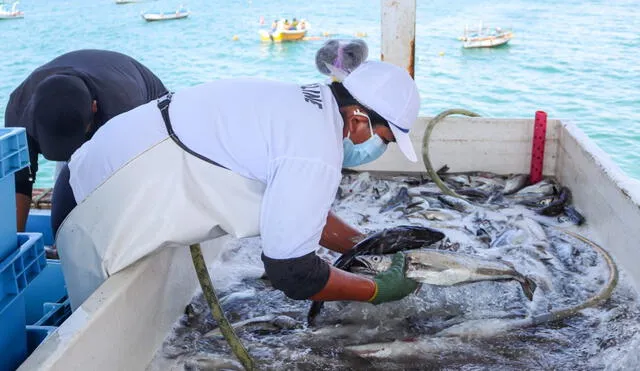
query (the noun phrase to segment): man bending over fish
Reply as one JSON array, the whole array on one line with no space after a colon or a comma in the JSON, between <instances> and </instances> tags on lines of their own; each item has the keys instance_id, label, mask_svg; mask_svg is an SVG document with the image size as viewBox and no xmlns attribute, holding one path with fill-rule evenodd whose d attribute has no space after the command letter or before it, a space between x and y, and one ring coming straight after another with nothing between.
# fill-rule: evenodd
<instances>
[{"instance_id":1,"label":"man bending over fish","mask_svg":"<svg viewBox=\"0 0 640 371\"><path fill-rule=\"evenodd\" d=\"M56 239L73 307L77 307L108 277L160 248L186 246L228 233L238 238L261 235L264 267L272 285L294 299L367 301L376 304L401 299L416 289L418 283L404 276L405 259L399 254L388 269L371 278L350 273L331 266L315 254L318 244L341 253L347 252L362 235L330 212L341 178L341 169L374 161L384 153L389 143L395 143L408 159L415 162L417 158L408 134L418 115L420 100L416 84L406 71L389 63L366 60L366 43L355 41L346 43L328 43L318 53L316 63L335 78L331 84L299 84L251 79L225 79L185 89L121 114L99 129L91 140L78 149L56 183L54 195L71 195L77 206L53 202L54 208L65 207L72 211L53 224L61 223Z\"/></svg>"},{"instance_id":2,"label":"man bending over fish","mask_svg":"<svg viewBox=\"0 0 640 371\"><path fill-rule=\"evenodd\" d=\"M86 141L103 125L110 119L121 113L153 100L167 93L165 86L153 72L132 57L114 51L85 49L70 52L59 56L34 70L10 95L5 114L5 127L22 127L26 129L29 153L30 166L17 172L15 178L17 230L24 231L30 207L34 184L38 170L38 155L42 154L45 159L61 163L68 161L72 153Z\"/></svg>"}]
</instances>

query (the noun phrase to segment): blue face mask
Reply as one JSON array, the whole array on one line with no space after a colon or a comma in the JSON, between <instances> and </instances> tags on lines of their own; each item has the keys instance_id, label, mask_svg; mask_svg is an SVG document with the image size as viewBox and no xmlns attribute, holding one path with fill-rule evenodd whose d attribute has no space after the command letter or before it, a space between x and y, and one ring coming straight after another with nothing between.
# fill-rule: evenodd
<instances>
[{"instance_id":1,"label":"blue face mask","mask_svg":"<svg viewBox=\"0 0 640 371\"><path fill-rule=\"evenodd\" d=\"M347 137L343 139L343 148L344 152L343 163L343 167L353 167L365 164L373 161L379 158L387 149L387 144L376 134L373 131L370 119L367 115L357 110L353 114L365 117L368 119L371 133L371 137L363 143L358 144L354 144L350 138L350 132Z\"/></svg>"}]
</instances>

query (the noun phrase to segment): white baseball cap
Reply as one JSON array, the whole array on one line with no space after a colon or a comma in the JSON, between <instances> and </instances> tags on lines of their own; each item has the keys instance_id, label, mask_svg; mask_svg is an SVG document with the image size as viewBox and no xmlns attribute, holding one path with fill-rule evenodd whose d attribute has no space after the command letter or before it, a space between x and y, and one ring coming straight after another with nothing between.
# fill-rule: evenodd
<instances>
[{"instance_id":1,"label":"white baseball cap","mask_svg":"<svg viewBox=\"0 0 640 371\"><path fill-rule=\"evenodd\" d=\"M417 162L417 157L409 136L409 131L418 117L420 102L420 98L416 84L407 71L391 63L375 61L366 61L346 76L342 82L344 86L357 101L378 114L388 121L391 130L402 153L412 162Z\"/></svg>"}]
</instances>

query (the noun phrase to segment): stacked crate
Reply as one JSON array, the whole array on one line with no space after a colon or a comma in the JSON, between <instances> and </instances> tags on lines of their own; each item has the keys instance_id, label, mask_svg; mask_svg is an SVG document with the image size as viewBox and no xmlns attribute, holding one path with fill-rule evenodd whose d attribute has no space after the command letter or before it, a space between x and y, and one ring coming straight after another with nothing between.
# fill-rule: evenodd
<instances>
[{"instance_id":1,"label":"stacked crate","mask_svg":"<svg viewBox=\"0 0 640 371\"><path fill-rule=\"evenodd\" d=\"M26 134L24 128L0 128L0 348L2 352L0 359L0 370L11 370L17 368L27 355L27 344L25 293L32 281L36 279L47 265L44 249L44 245L41 233L17 233L16 224L15 193L14 173L29 165L29 158Z\"/></svg>"}]
</instances>

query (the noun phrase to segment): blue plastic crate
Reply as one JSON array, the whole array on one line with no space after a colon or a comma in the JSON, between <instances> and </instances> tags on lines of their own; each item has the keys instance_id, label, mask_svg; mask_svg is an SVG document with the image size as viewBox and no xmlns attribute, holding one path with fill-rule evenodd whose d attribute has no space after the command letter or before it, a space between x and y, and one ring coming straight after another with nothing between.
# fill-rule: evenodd
<instances>
[{"instance_id":1,"label":"blue plastic crate","mask_svg":"<svg viewBox=\"0 0 640 371\"><path fill-rule=\"evenodd\" d=\"M23 360L29 357L31 353L57 329L72 313L59 260L47 260L47 265L36 279L30 282L22 294L26 314L25 321L27 325L25 329L26 333L26 348L20 348Z\"/></svg>"},{"instance_id":2,"label":"blue plastic crate","mask_svg":"<svg viewBox=\"0 0 640 371\"><path fill-rule=\"evenodd\" d=\"M37 278L32 281L24 292L26 311L26 321L27 325L42 325L42 320L49 311L47 307L64 301L67 297L67 292L61 265L59 260L47 260L47 265ZM52 325L48 321L46 325Z\"/></svg>"},{"instance_id":3,"label":"blue plastic crate","mask_svg":"<svg viewBox=\"0 0 640 371\"><path fill-rule=\"evenodd\" d=\"M25 329L26 333L26 354L24 354L23 359L27 359L35 349L61 325L72 313L69 299L66 296L55 303L44 303L39 310L44 313L33 325L27 325ZM29 322L27 314L27 323Z\"/></svg>"},{"instance_id":4,"label":"blue plastic crate","mask_svg":"<svg viewBox=\"0 0 640 371\"><path fill-rule=\"evenodd\" d=\"M13 174L0 179L0 261L8 257L11 253L15 251L17 245L16 230L15 188L14 178Z\"/></svg>"},{"instance_id":5,"label":"blue plastic crate","mask_svg":"<svg viewBox=\"0 0 640 371\"><path fill-rule=\"evenodd\" d=\"M0 359L0 370L13 370L26 358L27 351L25 301L23 293L29 283L33 281L46 266L47 262L45 256L41 233L19 233L17 239L19 248L7 258L0 262L0 348L2 352Z\"/></svg>"},{"instance_id":6,"label":"blue plastic crate","mask_svg":"<svg viewBox=\"0 0 640 371\"><path fill-rule=\"evenodd\" d=\"M7 176L29 165L29 157L26 132L24 128L0 128L0 178Z\"/></svg>"},{"instance_id":7,"label":"blue plastic crate","mask_svg":"<svg viewBox=\"0 0 640 371\"><path fill-rule=\"evenodd\" d=\"M54 238L51 225L51 210L39 209L32 209L29 214L25 228L25 232L38 232L43 234L43 237L45 246L52 246L54 243Z\"/></svg>"},{"instance_id":8,"label":"blue plastic crate","mask_svg":"<svg viewBox=\"0 0 640 371\"><path fill-rule=\"evenodd\" d=\"M69 299L65 297L58 303L45 303L43 306L45 313L35 324L26 326L25 330L26 334L26 353L23 357L23 360L29 357L37 348L44 341L71 315L71 308Z\"/></svg>"},{"instance_id":9,"label":"blue plastic crate","mask_svg":"<svg viewBox=\"0 0 640 371\"><path fill-rule=\"evenodd\" d=\"M2 354L0 357L0 370L14 370L26 359L27 351L27 340L25 326L24 298L20 293L12 302L0 310L0 346L2 350Z\"/></svg>"},{"instance_id":10,"label":"blue plastic crate","mask_svg":"<svg viewBox=\"0 0 640 371\"><path fill-rule=\"evenodd\" d=\"M14 172L15 172L29 165L29 157L26 133L24 128L0 128L0 234L0 261L6 258L15 250L16 244L16 224L15 195Z\"/></svg>"},{"instance_id":11,"label":"blue plastic crate","mask_svg":"<svg viewBox=\"0 0 640 371\"><path fill-rule=\"evenodd\" d=\"M43 239L41 233L17 233L17 241L19 248L7 258L0 262L0 308L2 308L25 290L28 284L33 281L46 266L47 262L45 255Z\"/></svg>"},{"instance_id":12,"label":"blue plastic crate","mask_svg":"<svg viewBox=\"0 0 640 371\"><path fill-rule=\"evenodd\" d=\"M39 326L31 325L26 327L26 352L28 356L30 354L50 335L58 328L55 326Z\"/></svg>"}]
</instances>

